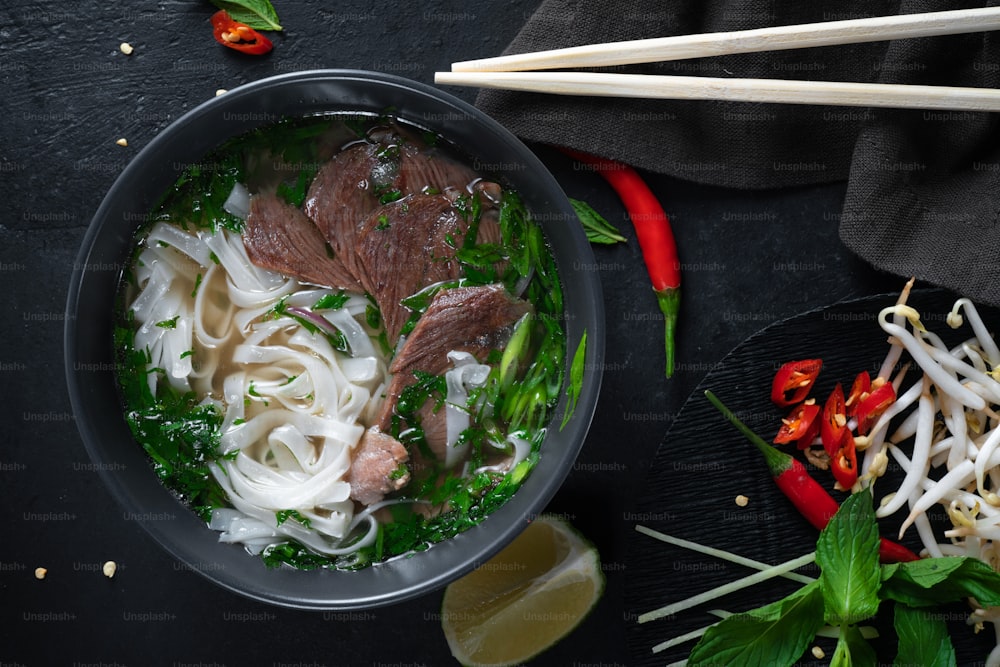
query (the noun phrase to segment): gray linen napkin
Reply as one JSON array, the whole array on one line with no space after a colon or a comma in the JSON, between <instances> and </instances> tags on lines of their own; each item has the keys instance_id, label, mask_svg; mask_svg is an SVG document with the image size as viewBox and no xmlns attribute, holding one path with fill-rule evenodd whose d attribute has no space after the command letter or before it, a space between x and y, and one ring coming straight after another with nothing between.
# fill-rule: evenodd
<instances>
[{"instance_id":1,"label":"gray linen napkin","mask_svg":"<svg viewBox=\"0 0 1000 667\"><path fill-rule=\"evenodd\" d=\"M979 301L1000 304L1000 114L798 105L573 97L483 90L476 104L527 141L561 145L613 158L649 170L696 182L734 188L759 189L848 180L840 222L840 236L848 248L880 269L947 287ZM825 3L771 0L544 0L505 52L518 53L592 43L983 6L979 4L923 0L847 0ZM720 77L801 79L984 87L1000 87L1000 34L985 33L772 52L607 68L611 71ZM830 222L803 220L804 227Z\"/></svg>"}]
</instances>

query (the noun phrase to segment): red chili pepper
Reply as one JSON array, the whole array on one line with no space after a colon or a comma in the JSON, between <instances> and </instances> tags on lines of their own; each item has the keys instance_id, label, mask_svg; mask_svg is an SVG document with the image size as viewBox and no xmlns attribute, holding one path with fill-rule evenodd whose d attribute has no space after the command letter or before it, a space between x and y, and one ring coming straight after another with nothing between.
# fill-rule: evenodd
<instances>
[{"instance_id":1,"label":"red chili pepper","mask_svg":"<svg viewBox=\"0 0 1000 667\"><path fill-rule=\"evenodd\" d=\"M825 450L832 458L842 448L845 437L850 434L847 423L845 400L842 386L838 383L825 404L821 424L821 440Z\"/></svg>"},{"instance_id":2,"label":"red chili pepper","mask_svg":"<svg viewBox=\"0 0 1000 667\"><path fill-rule=\"evenodd\" d=\"M807 447L815 438L819 431L820 427L819 413L821 408L813 402L809 401L801 403L792 409L788 416L784 419L773 441L776 444L785 444L797 441L800 449Z\"/></svg>"},{"instance_id":3,"label":"red chili pepper","mask_svg":"<svg viewBox=\"0 0 1000 667\"><path fill-rule=\"evenodd\" d=\"M880 415L896 400L895 387L889 382L884 382L872 390L867 395L862 397L855 414L857 421L857 429L859 434L866 434L871 428Z\"/></svg>"},{"instance_id":4,"label":"red chili pepper","mask_svg":"<svg viewBox=\"0 0 1000 667\"><path fill-rule=\"evenodd\" d=\"M863 396L869 392L871 387L870 375L867 371L863 371L856 376L845 402L846 408L846 416L853 417Z\"/></svg>"},{"instance_id":5,"label":"red chili pepper","mask_svg":"<svg viewBox=\"0 0 1000 667\"><path fill-rule=\"evenodd\" d=\"M842 490L851 490L858 478L856 449L853 435L849 431L845 434L842 446L831 459L831 468L833 475Z\"/></svg>"},{"instance_id":6,"label":"red chili pepper","mask_svg":"<svg viewBox=\"0 0 1000 667\"><path fill-rule=\"evenodd\" d=\"M817 529L822 530L839 508L837 501L829 495L823 487L811 477L801 462L767 443L742 422L709 390L704 393L709 401L760 451L777 486L793 504L807 521ZM880 560L885 563L914 561L920 558L903 545L881 538L880 547Z\"/></svg>"},{"instance_id":7,"label":"red chili pepper","mask_svg":"<svg viewBox=\"0 0 1000 667\"><path fill-rule=\"evenodd\" d=\"M218 43L241 52L253 55L260 55L271 51L273 46L270 40L245 24L234 21L225 10L220 10L211 17L213 29L213 35Z\"/></svg>"},{"instance_id":8,"label":"red chili pepper","mask_svg":"<svg viewBox=\"0 0 1000 667\"><path fill-rule=\"evenodd\" d=\"M822 367L822 359L807 359L787 362L781 366L776 373L772 382L771 400L780 407L787 407L795 404L805 399L812 387Z\"/></svg>"},{"instance_id":9,"label":"red chili pepper","mask_svg":"<svg viewBox=\"0 0 1000 667\"><path fill-rule=\"evenodd\" d=\"M668 217L657 199L638 173L628 165L612 160L568 149L562 149L566 154L593 167L609 184L620 198L633 224L659 307L664 316L665 332L666 376L671 377L674 369L675 347L675 330L679 308L681 275L676 245Z\"/></svg>"}]
</instances>

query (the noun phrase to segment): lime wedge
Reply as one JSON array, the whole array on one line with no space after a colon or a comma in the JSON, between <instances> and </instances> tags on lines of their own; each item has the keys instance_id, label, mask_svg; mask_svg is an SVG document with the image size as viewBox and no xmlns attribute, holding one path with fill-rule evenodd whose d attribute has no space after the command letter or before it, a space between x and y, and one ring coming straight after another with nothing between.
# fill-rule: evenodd
<instances>
[{"instance_id":1,"label":"lime wedge","mask_svg":"<svg viewBox=\"0 0 1000 667\"><path fill-rule=\"evenodd\" d=\"M601 597L605 582L597 550L568 523L558 518L544 515L534 520L515 540L489 561L447 587L442 603L442 627L453 656L462 664L470 667L511 665L523 662L549 648L571 632L585 617Z\"/></svg>"}]
</instances>

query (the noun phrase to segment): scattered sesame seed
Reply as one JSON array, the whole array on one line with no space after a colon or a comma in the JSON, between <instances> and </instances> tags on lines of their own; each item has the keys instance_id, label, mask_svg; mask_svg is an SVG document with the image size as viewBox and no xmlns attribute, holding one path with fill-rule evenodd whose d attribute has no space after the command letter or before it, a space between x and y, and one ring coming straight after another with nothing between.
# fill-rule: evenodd
<instances>
[{"instance_id":1,"label":"scattered sesame seed","mask_svg":"<svg viewBox=\"0 0 1000 667\"><path fill-rule=\"evenodd\" d=\"M825 656L825 652L821 647L817 646L812 646L811 652L814 657L818 659L823 659Z\"/></svg>"},{"instance_id":2,"label":"scattered sesame seed","mask_svg":"<svg viewBox=\"0 0 1000 667\"><path fill-rule=\"evenodd\" d=\"M228 91L225 89L220 89L222 88L218 89L217 89L215 93L215 96L219 96L226 93Z\"/></svg>"},{"instance_id":3,"label":"scattered sesame seed","mask_svg":"<svg viewBox=\"0 0 1000 667\"><path fill-rule=\"evenodd\" d=\"M735 504L741 507L745 507L749 504L749 499L747 496L740 494L735 499Z\"/></svg>"},{"instance_id":4,"label":"scattered sesame seed","mask_svg":"<svg viewBox=\"0 0 1000 667\"><path fill-rule=\"evenodd\" d=\"M45 578L47 573L47 569L43 567L39 567L35 569L34 574L37 579L41 580Z\"/></svg>"},{"instance_id":5,"label":"scattered sesame seed","mask_svg":"<svg viewBox=\"0 0 1000 667\"><path fill-rule=\"evenodd\" d=\"M122 42L119 47L121 52L126 55L130 55L133 53L134 49L130 43L126 42Z\"/></svg>"},{"instance_id":6,"label":"scattered sesame seed","mask_svg":"<svg viewBox=\"0 0 1000 667\"><path fill-rule=\"evenodd\" d=\"M115 575L117 568L117 564L113 561L108 561L103 564L102 569L103 573L106 577L111 578Z\"/></svg>"},{"instance_id":7,"label":"scattered sesame seed","mask_svg":"<svg viewBox=\"0 0 1000 667\"><path fill-rule=\"evenodd\" d=\"M128 142L126 138L119 138L115 143L120 146L126 147L128 146Z\"/></svg>"}]
</instances>

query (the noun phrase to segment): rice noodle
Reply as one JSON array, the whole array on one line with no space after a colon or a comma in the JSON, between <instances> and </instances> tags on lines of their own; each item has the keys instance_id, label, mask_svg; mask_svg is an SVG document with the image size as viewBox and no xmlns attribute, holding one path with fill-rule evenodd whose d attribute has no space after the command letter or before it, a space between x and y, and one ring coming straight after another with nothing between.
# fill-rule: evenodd
<instances>
[{"instance_id":1,"label":"rice noodle","mask_svg":"<svg viewBox=\"0 0 1000 667\"><path fill-rule=\"evenodd\" d=\"M227 495L232 508L214 510L209 525L220 532L220 541L243 544L252 554L293 538L319 554L346 555L374 542L378 527L371 507L357 516L346 477L352 453L364 432L363 420L380 407L388 375L386 358L376 348L358 317L363 317L368 301L362 296L350 296L343 308L308 313L325 319L345 334L352 355L335 352L324 335L313 335L291 318L266 316L283 297L296 309L309 309L323 297L337 292L311 287L249 263L241 236L221 229L215 233L186 231L162 222L154 226L140 255L143 259L136 295L129 306L136 322L135 348L149 350L151 367L162 368L165 374L149 373L150 390L154 392L161 377L177 389L197 391L222 409L221 447L224 457L209 469Z\"/></svg>"},{"instance_id":2,"label":"rice noodle","mask_svg":"<svg viewBox=\"0 0 1000 667\"><path fill-rule=\"evenodd\" d=\"M863 464L867 479L881 476L886 469L879 456L885 448L904 470L904 477L897 490L886 495L876 513L879 517L891 516L905 506L910 510L901 526L900 537L911 525L915 527L928 556L966 556L979 558L1000 571L1000 443L1000 417L996 409L1000 402L1000 351L972 302L965 298L956 301L946 320L956 330L967 321L972 331L972 337L949 349L937 335L924 329L915 310L905 305L905 293L896 306L883 309L877 318L882 329L890 335L890 349L881 373L896 364L903 349L908 352L922 373L915 383L899 394L896 403L879 420L872 430L887 429L889 420L905 416L885 444L873 438ZM944 543L935 533L927 512L938 505L944 507L953 527L943 533ZM1000 640L1000 608L972 610L969 623L993 622ZM985 664L1000 667L1000 645L990 653Z\"/></svg>"},{"instance_id":3,"label":"rice noodle","mask_svg":"<svg viewBox=\"0 0 1000 667\"><path fill-rule=\"evenodd\" d=\"M445 405L446 413L446 438L447 448L445 458L445 466L451 467L464 458L468 449L468 442L459 444L459 437L470 425L470 415L468 405L468 389L483 387L491 370L490 366L477 363L475 358L467 352L448 352L448 358L455 366L445 373L446 391Z\"/></svg>"}]
</instances>

